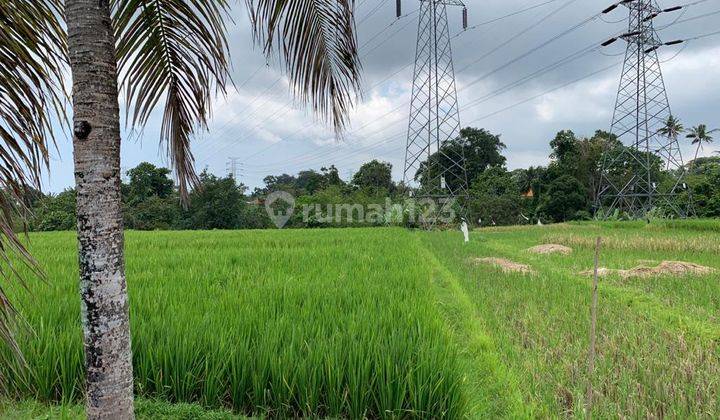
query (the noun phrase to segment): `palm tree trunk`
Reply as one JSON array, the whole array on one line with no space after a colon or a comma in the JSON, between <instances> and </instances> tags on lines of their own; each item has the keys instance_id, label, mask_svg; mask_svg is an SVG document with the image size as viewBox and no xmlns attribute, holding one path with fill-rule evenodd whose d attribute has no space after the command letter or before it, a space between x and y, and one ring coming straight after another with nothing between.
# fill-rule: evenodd
<instances>
[{"instance_id":1,"label":"palm tree trunk","mask_svg":"<svg viewBox=\"0 0 720 420\"><path fill-rule=\"evenodd\" d=\"M91 419L133 419L133 379L130 340L128 302L124 269L124 245L121 206L120 181L120 134L116 54L108 0L65 0L68 31L68 45L73 84L74 134L73 138L78 227L80 280L86 373L87 377L87 416Z\"/></svg>"},{"instance_id":2,"label":"palm tree trunk","mask_svg":"<svg viewBox=\"0 0 720 420\"><path fill-rule=\"evenodd\" d=\"M694 168L696 161L698 158L699 153L701 145L699 143L698 146L696 150L695 157L691 163L690 167L688 172L692 173L692 169Z\"/></svg>"}]
</instances>

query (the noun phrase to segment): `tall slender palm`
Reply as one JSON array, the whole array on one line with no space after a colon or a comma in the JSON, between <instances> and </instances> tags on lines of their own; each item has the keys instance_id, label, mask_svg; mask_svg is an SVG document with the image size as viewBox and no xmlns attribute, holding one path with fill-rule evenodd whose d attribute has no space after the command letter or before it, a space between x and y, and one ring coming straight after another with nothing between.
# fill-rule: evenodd
<instances>
[{"instance_id":1,"label":"tall slender palm","mask_svg":"<svg viewBox=\"0 0 720 420\"><path fill-rule=\"evenodd\" d=\"M670 140L677 141L679 135L683 133L685 129L681 121L672 115L669 115L665 121L663 126L657 132ZM670 160L667 163L667 170L670 166Z\"/></svg>"},{"instance_id":2,"label":"tall slender palm","mask_svg":"<svg viewBox=\"0 0 720 420\"><path fill-rule=\"evenodd\" d=\"M708 144L712 143L714 139L711 135L716 132L720 131L719 129L713 129L709 130L705 124L699 124L698 126L691 128L689 132L686 137L689 139L692 139L692 144L697 146L695 156L692 165L694 165L699 155L700 150L704 150L703 149L704 144Z\"/></svg>"},{"instance_id":3,"label":"tall slender palm","mask_svg":"<svg viewBox=\"0 0 720 420\"><path fill-rule=\"evenodd\" d=\"M227 0L64 0L64 14L67 26L67 54L72 75L73 143L77 204L80 278L87 380L87 414L89 418L133 418L133 388L128 307L125 276L120 191L120 128L119 89L125 93L130 123L144 126L159 103L164 107L160 139L166 145L177 177L182 198L197 181L189 139L196 128L206 129L214 92L224 92L228 81ZM20 214L15 205L29 182L24 168L31 169L32 185L39 185L40 160L47 162L47 143L53 130L46 115L51 108L61 112L62 62L65 50L65 35L58 21L63 0L0 0L0 30L27 22L21 36L10 36L0 50L16 62L5 63L6 55L0 54L0 91L14 98L0 101L1 122L11 126L8 136L0 129L0 137L9 151L10 168L0 165L0 182L11 188L12 197L1 196L0 230L13 249L33 261L9 228L13 216ZM357 52L352 0L247 0L257 44L261 44L268 55L276 50L283 56L296 95L325 117L340 134L359 88L360 66ZM14 65L24 66L25 73L13 77ZM11 310L3 298L0 308L10 315ZM16 17L14 7L25 11Z\"/></svg>"},{"instance_id":4,"label":"tall slender palm","mask_svg":"<svg viewBox=\"0 0 720 420\"><path fill-rule=\"evenodd\" d=\"M676 140L678 139L679 135L683 133L685 129L681 121L672 115L670 114L664 123L663 127L658 130L659 133L669 139Z\"/></svg>"}]
</instances>

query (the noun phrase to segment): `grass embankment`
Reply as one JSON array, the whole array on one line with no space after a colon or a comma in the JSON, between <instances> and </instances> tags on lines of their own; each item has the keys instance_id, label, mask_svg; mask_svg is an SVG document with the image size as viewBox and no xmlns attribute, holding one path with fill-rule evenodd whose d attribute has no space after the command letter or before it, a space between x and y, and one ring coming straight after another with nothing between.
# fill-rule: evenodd
<instances>
[{"instance_id":1,"label":"grass embankment","mask_svg":"<svg viewBox=\"0 0 720 420\"><path fill-rule=\"evenodd\" d=\"M482 329L492 336L495 348L510 377L521 379L514 382L533 416L550 417L569 415L583 416L584 395L587 383L586 362L588 346L590 278L576 274L592 267L594 236L606 237L601 259L603 267L629 268L648 261L683 260L720 268L717 252L720 241L716 221L662 226L591 224L480 230L469 245L463 245L454 233L419 233L421 240L458 281L484 325ZM608 278L601 281L598 326L598 355L594 377L595 401L594 415L600 417L713 417L720 413L720 358L717 313L720 284L717 274L677 278L663 276L651 279L632 279ZM478 257L500 257L527 264L537 271L536 275L508 274L491 267L472 264L469 260ZM526 248L543 243L558 243L575 247L572 256L555 255L544 256L527 253Z\"/></svg>"},{"instance_id":2,"label":"grass embankment","mask_svg":"<svg viewBox=\"0 0 720 420\"><path fill-rule=\"evenodd\" d=\"M136 394L172 402L195 402L207 407L230 407L237 413L282 416L379 417L444 415L457 418L468 410L462 387L463 373L454 344L434 305L427 264L417 257L410 234L403 230L362 230L221 232L128 232L127 237L127 273L130 296ZM75 239L71 232L32 235L32 250L48 272L48 284L32 283L32 294L14 286L8 291L35 332L19 338L28 363L30 372L19 376L4 363L0 368L11 398L69 402L81 400L83 369Z\"/></svg>"}]
</instances>

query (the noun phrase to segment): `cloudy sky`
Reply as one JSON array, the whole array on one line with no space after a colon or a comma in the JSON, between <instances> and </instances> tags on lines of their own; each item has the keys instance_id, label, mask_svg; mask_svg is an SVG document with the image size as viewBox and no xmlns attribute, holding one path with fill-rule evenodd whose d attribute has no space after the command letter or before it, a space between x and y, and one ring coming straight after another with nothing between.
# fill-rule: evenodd
<instances>
[{"instance_id":1,"label":"cloudy sky","mask_svg":"<svg viewBox=\"0 0 720 420\"><path fill-rule=\"evenodd\" d=\"M533 78L527 77L583 48L596 45L624 29L628 12L623 8L590 21L554 41L546 42L599 12L609 4L610 0L467 0L470 30L461 33L461 9L452 7L448 10L462 125L485 128L503 136L510 169L548 163L548 143L558 130L571 129L581 136L609 128L617 87L624 44L618 42L602 50L594 51ZM291 173L335 164L345 180L364 162L374 159L392 162L396 179L401 180L415 49L419 0L403 0L404 17L396 21L394 0L357 0L356 20L363 67L363 101L353 110L350 129L344 139L336 142L330 129L317 121L300 103L294 102L287 81L276 61L267 63L261 51L253 47L247 13L241 1L234 4L230 38L235 88L216 102L210 131L198 136L193 148L198 169L206 168L219 175L227 172L228 157L239 157L241 181L251 187L260 186L267 174ZM688 126L703 123L720 128L720 34L660 50L672 111ZM717 31L720 26L720 0L706 0L676 13L658 16L656 26L663 41L685 39ZM141 133L123 131L122 167L126 170L145 160L167 166L167 160L158 145L160 114ZM73 184L71 142L61 137L46 182L46 189L55 193ZM659 0L661 8L695 2L690 0ZM495 20L536 5L532 10ZM710 155L719 145L704 152Z\"/></svg>"}]
</instances>

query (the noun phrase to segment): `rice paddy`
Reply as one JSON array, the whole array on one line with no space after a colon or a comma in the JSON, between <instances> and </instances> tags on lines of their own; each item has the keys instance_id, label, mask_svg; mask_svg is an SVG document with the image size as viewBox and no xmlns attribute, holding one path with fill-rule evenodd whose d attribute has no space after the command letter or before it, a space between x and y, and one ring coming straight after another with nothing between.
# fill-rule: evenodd
<instances>
[{"instance_id":1,"label":"rice paddy","mask_svg":"<svg viewBox=\"0 0 720 420\"><path fill-rule=\"evenodd\" d=\"M127 232L127 268L131 305L134 365L140 417L163 417L156 411L143 411L150 401L191 405L192 410L210 410L214 419L236 415L371 418L452 418L587 417L584 394L591 379L594 392L593 417L717 417L720 412L720 276L717 272L679 277L658 275L640 279L615 276L600 279L596 367L591 377L587 371L591 278L580 273L592 268L594 236L604 237L600 264L611 269L628 269L638 265L680 260L720 270L720 222L701 221L650 224L581 224L485 229L472 232L470 244L463 244L460 232L422 232L391 228L279 231ZM6 395L0 407L15 413L37 413L37 404L58 406L47 413L67 412L70 418L82 412L83 359L74 233L32 234L30 246L48 272L48 283L30 282L30 291L11 285L8 291L32 330L20 332L19 340L29 366L23 370L3 361L0 370ZM474 262L479 259L507 260L533 268L532 275ZM572 253L537 254L527 250L541 244L558 244L573 248Z\"/></svg>"}]
</instances>

